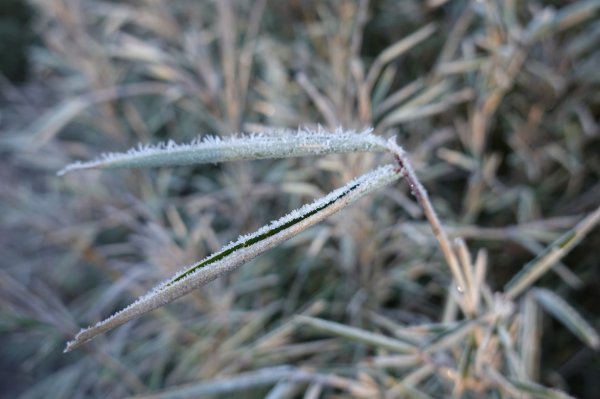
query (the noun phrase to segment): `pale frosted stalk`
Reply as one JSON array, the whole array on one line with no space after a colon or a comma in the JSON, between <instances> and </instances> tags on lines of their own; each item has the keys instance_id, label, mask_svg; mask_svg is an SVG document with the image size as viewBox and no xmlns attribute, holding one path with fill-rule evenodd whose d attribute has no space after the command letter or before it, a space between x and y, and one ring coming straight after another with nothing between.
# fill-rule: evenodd
<instances>
[{"instance_id":1,"label":"pale frosted stalk","mask_svg":"<svg viewBox=\"0 0 600 399\"><path fill-rule=\"evenodd\" d=\"M525 296L523 307L523 312L521 313L522 321L520 347L522 360L527 379L533 381L538 380L539 374L541 338L541 321L539 308L535 301L531 292Z\"/></svg>"},{"instance_id":2,"label":"pale frosted stalk","mask_svg":"<svg viewBox=\"0 0 600 399\"><path fill-rule=\"evenodd\" d=\"M388 165L365 174L324 197L289 214L249 235L240 237L237 241L225 247L219 252L181 271L172 278L161 284L149 293L119 312L93 326L79 332L72 342L67 343L66 352L73 350L96 336L168 303L211 281L224 274L232 271L268 250L278 245L354 202L365 195L386 185L402 176L395 167Z\"/></svg>"}]
</instances>

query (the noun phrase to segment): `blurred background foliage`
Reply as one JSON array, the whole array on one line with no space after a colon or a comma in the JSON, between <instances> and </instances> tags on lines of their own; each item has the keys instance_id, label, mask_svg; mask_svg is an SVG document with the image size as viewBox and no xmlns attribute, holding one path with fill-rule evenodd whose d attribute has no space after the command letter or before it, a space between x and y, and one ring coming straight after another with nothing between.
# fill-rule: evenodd
<instances>
[{"instance_id":1,"label":"blurred background foliage","mask_svg":"<svg viewBox=\"0 0 600 399\"><path fill-rule=\"evenodd\" d=\"M160 140L188 141L200 135L263 131L276 127L315 126L358 128L372 124L377 135L394 136L409 151L450 235L464 237L472 251L486 249L489 261L487 283L496 292L526 263L600 203L600 8L597 1L339 0L322 1L66 0L1 0L0 5L0 330L0 397L119 397L157 392L184 384L210 381L268 367L292 365L344 378L336 384L301 383L246 390L243 397L394 396L428 397L503 397L500 380L464 379L467 388L457 393L456 380L432 370L409 386L410 368L381 366L381 350L294 324L294 314L316 316L391 336L398 329L441 321L451 279L432 234L408 188L401 184L366 200L204 289L102 338L78 352L62 355L63 345L80 328L111 314L184 265L206 256L230 241L345 183L380 161L376 155L353 155L166 169L83 173L57 179L55 172L69 162ZM588 399L600 392L600 357L546 314L534 320L540 328L538 350L526 367L532 380ZM600 231L594 229L576 249L538 282L575 306L596 329L600 324ZM437 370L458 370L462 343L444 349L432 361ZM495 364L501 373L507 373L504 357ZM520 298L514 303L520 313L526 307Z\"/></svg>"},{"instance_id":2,"label":"blurred background foliage","mask_svg":"<svg viewBox=\"0 0 600 399\"><path fill-rule=\"evenodd\" d=\"M32 31L29 27L31 15L31 10L27 3L19 0L5 0L0 5L0 37L2 37L0 44L0 71L4 77L14 82L23 82L26 78L28 69L27 56L28 48L32 41L33 37Z\"/></svg>"}]
</instances>

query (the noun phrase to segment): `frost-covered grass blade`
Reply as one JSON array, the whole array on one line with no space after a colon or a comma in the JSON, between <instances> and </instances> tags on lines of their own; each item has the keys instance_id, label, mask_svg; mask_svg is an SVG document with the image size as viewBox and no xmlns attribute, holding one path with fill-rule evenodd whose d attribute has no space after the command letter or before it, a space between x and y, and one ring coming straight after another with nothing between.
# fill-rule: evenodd
<instances>
[{"instance_id":1,"label":"frost-covered grass blade","mask_svg":"<svg viewBox=\"0 0 600 399\"><path fill-rule=\"evenodd\" d=\"M369 193L382 187L401 177L399 172L393 165L387 165L370 172L354 180L324 197L289 214L249 235L240 237L237 241L225 247L219 252L181 271L172 278L161 284L129 306L103 321L78 333L74 340L68 343L65 352L71 351L96 336L173 301L178 298L226 273L231 272L247 262L347 206Z\"/></svg>"},{"instance_id":2,"label":"frost-covered grass blade","mask_svg":"<svg viewBox=\"0 0 600 399\"><path fill-rule=\"evenodd\" d=\"M149 145L140 146L123 153L110 153L102 155L99 159L86 162L76 162L68 165L58 172L59 176L75 170L106 168L128 168L174 166L232 161L283 158L336 153L366 152L375 151L388 151L385 140L372 134L370 128L358 133L350 131L327 131L320 128L314 131L306 129L274 131L266 134L241 135L223 139L213 136L209 136L184 144L177 144L171 141L153 146Z\"/></svg>"}]
</instances>

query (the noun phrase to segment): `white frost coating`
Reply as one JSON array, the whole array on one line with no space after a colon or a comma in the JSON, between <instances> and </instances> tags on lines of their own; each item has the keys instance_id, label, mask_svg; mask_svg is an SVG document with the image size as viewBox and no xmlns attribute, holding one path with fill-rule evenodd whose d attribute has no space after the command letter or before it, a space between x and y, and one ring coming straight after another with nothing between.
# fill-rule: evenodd
<instances>
[{"instance_id":1,"label":"white frost coating","mask_svg":"<svg viewBox=\"0 0 600 399\"><path fill-rule=\"evenodd\" d=\"M123 168L169 166L223 162L227 161L281 158L339 153L379 151L387 151L385 139L372 134L370 128L357 133L339 128L333 131L319 129L278 130L264 134L239 135L223 139L212 136L197 139L187 144L177 144L172 141L155 145L141 145L124 153L110 153L101 155L98 159L86 162L76 162L66 166L56 174L61 176L71 171L96 168Z\"/></svg>"},{"instance_id":2,"label":"white frost coating","mask_svg":"<svg viewBox=\"0 0 600 399\"><path fill-rule=\"evenodd\" d=\"M194 264L195 265L202 263L213 257L218 255L242 243L253 239L278 228L296 219L301 218L315 210L326 205L350 190L356 186L353 191L361 191L360 197L354 199L359 199L362 195L390 182L384 179L389 175L393 176L393 168L390 164L374 170L368 173L354 179L344 186L334 190L325 196L294 210L277 220L273 221L250 234L240 236L236 241L232 241L218 252L207 257L201 261ZM195 266L191 266L183 269L177 273L169 280L165 284L178 278ZM378 187L373 188L369 187L375 185ZM397 177L392 178L394 181Z\"/></svg>"},{"instance_id":3,"label":"white frost coating","mask_svg":"<svg viewBox=\"0 0 600 399\"><path fill-rule=\"evenodd\" d=\"M65 352L75 349L96 336L172 301L209 282L226 273L234 270L243 264L265 252L347 206L369 193L384 186L401 177L401 173L393 165L388 165L379 168L353 180L353 181L310 204L293 211L289 214L249 235L240 237L237 241L223 248L220 253L261 235L272 231L292 221L297 220L294 224L249 246L240 248L221 259L212 262L189 273L198 265L218 254L210 256L204 260L184 269L143 296L129 306L91 327L81 330L72 341L68 342L66 347ZM176 279L189 272L184 278ZM308 217L313 211L317 211Z\"/></svg>"}]
</instances>

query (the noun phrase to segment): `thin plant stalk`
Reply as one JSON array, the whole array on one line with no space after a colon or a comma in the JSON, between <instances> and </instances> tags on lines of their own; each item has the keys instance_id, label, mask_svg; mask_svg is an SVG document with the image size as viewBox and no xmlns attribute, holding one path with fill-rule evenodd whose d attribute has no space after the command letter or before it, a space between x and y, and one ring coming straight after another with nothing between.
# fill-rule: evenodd
<instances>
[{"instance_id":1,"label":"thin plant stalk","mask_svg":"<svg viewBox=\"0 0 600 399\"><path fill-rule=\"evenodd\" d=\"M457 289L463 294L466 287L465 278L462 273L458 259L436 213L432 205L427 192L420 182L405 152L393 139L388 141L388 147L394 155L413 194L421 206L427 219L440 246L454 278L457 283Z\"/></svg>"}]
</instances>

